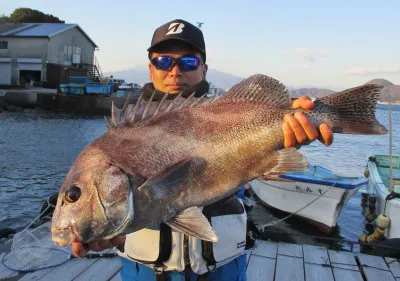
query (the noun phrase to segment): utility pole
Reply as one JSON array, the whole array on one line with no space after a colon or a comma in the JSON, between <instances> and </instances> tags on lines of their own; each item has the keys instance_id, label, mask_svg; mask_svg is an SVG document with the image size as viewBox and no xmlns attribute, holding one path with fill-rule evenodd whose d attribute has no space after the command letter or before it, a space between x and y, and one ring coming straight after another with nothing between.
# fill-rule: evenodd
<instances>
[{"instance_id":1,"label":"utility pole","mask_svg":"<svg viewBox=\"0 0 400 281\"><path fill-rule=\"evenodd\" d=\"M197 22L198 28L201 29L201 26L205 23L203 22Z\"/></svg>"}]
</instances>

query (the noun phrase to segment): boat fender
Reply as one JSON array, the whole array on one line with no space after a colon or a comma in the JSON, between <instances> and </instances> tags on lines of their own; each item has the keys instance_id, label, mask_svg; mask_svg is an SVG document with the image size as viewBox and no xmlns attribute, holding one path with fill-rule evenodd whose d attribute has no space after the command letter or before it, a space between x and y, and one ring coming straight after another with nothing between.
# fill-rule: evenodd
<instances>
[{"instance_id":1,"label":"boat fender","mask_svg":"<svg viewBox=\"0 0 400 281\"><path fill-rule=\"evenodd\" d=\"M359 238L359 242L364 243L373 243L377 241L384 240L385 238L384 232L385 230L378 227L376 227L376 228L372 234L368 235L364 234Z\"/></svg>"},{"instance_id":2,"label":"boat fender","mask_svg":"<svg viewBox=\"0 0 400 281\"><path fill-rule=\"evenodd\" d=\"M370 171L368 168L364 170L364 174L365 178L368 178L370 175Z\"/></svg>"},{"instance_id":3,"label":"boat fender","mask_svg":"<svg viewBox=\"0 0 400 281\"><path fill-rule=\"evenodd\" d=\"M367 222L371 223L372 222L374 221L376 217L377 217L375 213L369 213L366 217Z\"/></svg>"},{"instance_id":4,"label":"boat fender","mask_svg":"<svg viewBox=\"0 0 400 281\"><path fill-rule=\"evenodd\" d=\"M377 218L376 221L376 225L380 228L384 230L385 229L390 225L390 217L385 215L380 214Z\"/></svg>"},{"instance_id":5,"label":"boat fender","mask_svg":"<svg viewBox=\"0 0 400 281\"><path fill-rule=\"evenodd\" d=\"M370 223L375 220L377 215L376 214L376 197L372 196L370 196L369 199L369 214L366 216L366 220Z\"/></svg>"}]
</instances>

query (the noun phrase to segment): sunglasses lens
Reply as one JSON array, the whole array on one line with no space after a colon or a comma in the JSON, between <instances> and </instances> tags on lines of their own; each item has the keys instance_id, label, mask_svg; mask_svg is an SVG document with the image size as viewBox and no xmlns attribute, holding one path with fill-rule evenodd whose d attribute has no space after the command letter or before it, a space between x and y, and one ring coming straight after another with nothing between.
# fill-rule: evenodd
<instances>
[{"instance_id":1,"label":"sunglasses lens","mask_svg":"<svg viewBox=\"0 0 400 281\"><path fill-rule=\"evenodd\" d=\"M179 67L181 71L190 71L195 70L199 67L200 63L200 60L196 57L182 57L178 59L176 59L176 60ZM152 63L157 69L166 71L171 69L174 63L175 59L172 58L167 56L158 56L160 57L156 57L151 60Z\"/></svg>"},{"instance_id":2,"label":"sunglasses lens","mask_svg":"<svg viewBox=\"0 0 400 281\"><path fill-rule=\"evenodd\" d=\"M151 60L152 64L158 69L163 70L169 70L173 63L173 58L169 57L159 56L161 57L156 57Z\"/></svg>"},{"instance_id":3,"label":"sunglasses lens","mask_svg":"<svg viewBox=\"0 0 400 281\"><path fill-rule=\"evenodd\" d=\"M181 57L179 61L179 66L182 71L190 71L195 70L199 67L200 63L199 64L199 59L195 57Z\"/></svg>"}]
</instances>

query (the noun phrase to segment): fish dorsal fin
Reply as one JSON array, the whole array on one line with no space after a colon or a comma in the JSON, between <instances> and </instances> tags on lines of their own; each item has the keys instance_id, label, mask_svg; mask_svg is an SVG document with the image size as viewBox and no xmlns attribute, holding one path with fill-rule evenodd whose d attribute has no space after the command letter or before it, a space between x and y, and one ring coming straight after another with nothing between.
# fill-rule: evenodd
<instances>
[{"instance_id":1,"label":"fish dorsal fin","mask_svg":"<svg viewBox=\"0 0 400 281\"><path fill-rule=\"evenodd\" d=\"M219 99L214 101L214 103L219 102L224 102L226 99L243 102L244 101L253 101L265 103L270 105L275 108L286 108L290 107L291 101L286 89L284 85L277 80L266 75L260 74L255 74L242 81L234 86L220 97Z\"/></svg>"},{"instance_id":2,"label":"fish dorsal fin","mask_svg":"<svg viewBox=\"0 0 400 281\"><path fill-rule=\"evenodd\" d=\"M155 100L155 90L147 100L143 91L135 104L130 104L130 97L127 97L121 110L118 108L113 103L111 109L111 121L105 116L107 128L110 130L123 124L134 123L171 111L178 110L184 107L200 106L207 101L206 94L202 95L196 93L199 92L204 92L209 85L207 81L203 81L199 84L189 88L181 92L173 99L169 98L171 97L168 93L163 95L162 99L158 100Z\"/></svg>"},{"instance_id":3,"label":"fish dorsal fin","mask_svg":"<svg viewBox=\"0 0 400 281\"><path fill-rule=\"evenodd\" d=\"M207 219L203 214L201 210L197 207L190 207L185 210L174 217L167 222L166 223L172 228L191 236L197 237L202 240L213 242L218 242L218 238L215 232Z\"/></svg>"}]
</instances>

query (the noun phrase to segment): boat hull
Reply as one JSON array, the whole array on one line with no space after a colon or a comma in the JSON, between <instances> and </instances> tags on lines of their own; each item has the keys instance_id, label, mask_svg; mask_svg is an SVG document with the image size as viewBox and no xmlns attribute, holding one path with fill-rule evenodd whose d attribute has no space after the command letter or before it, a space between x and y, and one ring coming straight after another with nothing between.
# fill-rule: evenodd
<instances>
[{"instance_id":1,"label":"boat hull","mask_svg":"<svg viewBox=\"0 0 400 281\"><path fill-rule=\"evenodd\" d=\"M330 233L336 225L338 217L343 207L352 196L358 191L362 184L358 184L352 188L348 188L334 187L335 183L330 184L313 183L309 180L305 182L299 181L291 181L255 180L251 182L252 189L256 196L261 200L262 204L288 213L292 213L296 216L304 219L324 233ZM365 179L364 183L368 182Z\"/></svg>"},{"instance_id":2,"label":"boat hull","mask_svg":"<svg viewBox=\"0 0 400 281\"><path fill-rule=\"evenodd\" d=\"M376 197L376 211L377 215L384 214L389 217L391 221L389 227L385 231L385 235L387 239L400 238L400 199L394 199L386 201L386 199L389 194L388 186L389 164L388 165L389 155L374 155L374 158L379 162L372 161L368 161L369 177L369 194ZM400 156L394 156L392 161L393 163L392 172L393 178L400 178Z\"/></svg>"}]
</instances>

